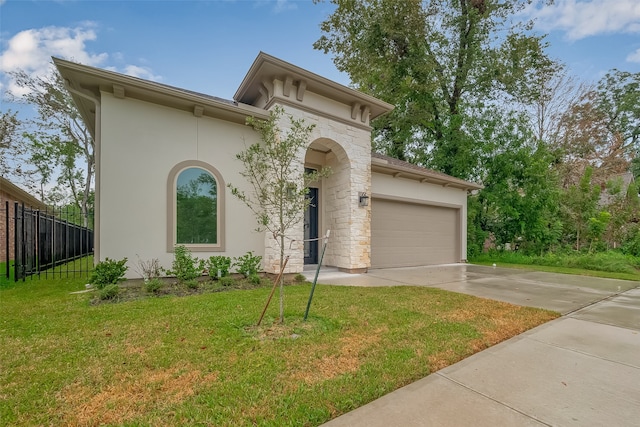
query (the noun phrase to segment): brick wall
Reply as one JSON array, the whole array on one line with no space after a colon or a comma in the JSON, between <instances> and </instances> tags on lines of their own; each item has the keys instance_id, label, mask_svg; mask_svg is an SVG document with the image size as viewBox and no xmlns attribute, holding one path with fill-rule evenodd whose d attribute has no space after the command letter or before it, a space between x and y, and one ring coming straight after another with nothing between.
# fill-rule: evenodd
<instances>
[{"instance_id":1,"label":"brick wall","mask_svg":"<svg viewBox=\"0 0 640 427\"><path fill-rule=\"evenodd\" d=\"M7 258L6 241L8 230L10 239L9 246L9 260L14 260L14 242L13 238L14 234L14 201L9 194L3 191L0 191L0 262L6 262ZM9 218L7 218L6 205L6 201L9 201Z\"/></svg>"}]
</instances>

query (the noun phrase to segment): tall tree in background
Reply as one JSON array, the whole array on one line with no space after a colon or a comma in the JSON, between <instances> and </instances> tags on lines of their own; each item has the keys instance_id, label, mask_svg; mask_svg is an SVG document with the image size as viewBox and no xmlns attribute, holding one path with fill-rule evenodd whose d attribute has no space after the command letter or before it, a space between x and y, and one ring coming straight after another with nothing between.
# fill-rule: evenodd
<instances>
[{"instance_id":1,"label":"tall tree in background","mask_svg":"<svg viewBox=\"0 0 640 427\"><path fill-rule=\"evenodd\" d=\"M567 188L578 183L587 168L592 168L592 179L594 183L604 183L611 176L628 170L631 152L625 145L622 135L616 131L612 132L609 124L610 120L609 116L600 105L599 94L593 90L589 90L580 95L568 108L561 118L557 136L550 144L556 151L558 155L557 169L561 177L561 187Z\"/></svg>"},{"instance_id":2,"label":"tall tree in background","mask_svg":"<svg viewBox=\"0 0 640 427\"><path fill-rule=\"evenodd\" d=\"M589 166L586 168L584 173L577 184L571 185L564 193L562 199L562 212L565 219L565 231L575 243L575 249L579 251L586 240L590 219L597 217L598 203L600 195L600 186L592 183L593 168Z\"/></svg>"},{"instance_id":3,"label":"tall tree in background","mask_svg":"<svg viewBox=\"0 0 640 427\"><path fill-rule=\"evenodd\" d=\"M598 107L600 111L606 118L606 127L609 132L616 140L625 159L631 162L629 167L636 177L640 175L640 128L640 73L631 73L614 69L607 73L598 83Z\"/></svg>"},{"instance_id":4,"label":"tall tree in background","mask_svg":"<svg viewBox=\"0 0 640 427\"><path fill-rule=\"evenodd\" d=\"M558 167L564 188L577 184L587 167L593 168L592 181L603 185L613 176L632 169L640 147L640 73L635 74L612 70L600 80L595 88L586 88L568 106L560 121L556 138L549 142L558 152Z\"/></svg>"},{"instance_id":5,"label":"tall tree in background","mask_svg":"<svg viewBox=\"0 0 640 427\"><path fill-rule=\"evenodd\" d=\"M640 150L640 73L631 73L613 69L599 81L597 90L598 94L598 108L607 118L607 128L611 134L619 135L624 150Z\"/></svg>"},{"instance_id":6,"label":"tall tree in background","mask_svg":"<svg viewBox=\"0 0 640 427\"><path fill-rule=\"evenodd\" d=\"M560 137L562 124L567 112L575 102L592 88L581 82L568 73L564 65L554 63L547 67L541 67L530 83L531 89L528 95L516 100L521 110L525 112L529 118L535 139L554 147Z\"/></svg>"},{"instance_id":7,"label":"tall tree in background","mask_svg":"<svg viewBox=\"0 0 640 427\"><path fill-rule=\"evenodd\" d=\"M418 163L461 178L470 178L470 173L477 165L481 148L468 135L467 124L470 117L488 105L500 103L518 97L532 98L536 96L535 76L541 68L553 70L553 62L545 55L543 38L526 34L526 25L511 25L511 18L527 4L528 0L505 1L493 0L361 0L331 0L338 7L321 26L323 34L313 47L334 55L334 62L339 70L347 72L358 89L396 105L394 112L374 121L374 141L377 148L394 157Z\"/></svg>"},{"instance_id":8,"label":"tall tree in background","mask_svg":"<svg viewBox=\"0 0 640 427\"><path fill-rule=\"evenodd\" d=\"M22 157L31 168L30 174L36 172L40 178L39 186L42 192L45 184L49 184L51 179L56 175L58 186L69 190L74 201L86 219L90 209L92 184L95 166L94 151L94 141L79 114L71 97L65 88L61 76L54 71L49 77L33 77L22 71L10 73L17 85L26 93L22 96L13 96L16 102L32 104L38 115L29 123L30 130L24 133L23 143L19 151L13 153Z\"/></svg>"},{"instance_id":9,"label":"tall tree in background","mask_svg":"<svg viewBox=\"0 0 640 427\"><path fill-rule=\"evenodd\" d=\"M477 179L484 183L485 187L480 193L469 198L468 243L471 255L478 253L487 237L491 237L495 244L501 247L508 243L513 247L519 242L522 250L539 253L548 249L561 235L562 225L558 220L558 209L559 193L555 174L551 167L553 156L544 143L535 140L528 118L525 114L496 108L486 112L481 123L475 128L472 124L469 128L470 136L479 144L485 146L480 162L482 166L478 171Z\"/></svg>"},{"instance_id":10,"label":"tall tree in background","mask_svg":"<svg viewBox=\"0 0 640 427\"><path fill-rule=\"evenodd\" d=\"M10 167L8 160L10 156L10 151L17 145L16 141L19 133L20 123L16 112L8 111L0 113L0 176L5 176L9 174Z\"/></svg>"}]
</instances>

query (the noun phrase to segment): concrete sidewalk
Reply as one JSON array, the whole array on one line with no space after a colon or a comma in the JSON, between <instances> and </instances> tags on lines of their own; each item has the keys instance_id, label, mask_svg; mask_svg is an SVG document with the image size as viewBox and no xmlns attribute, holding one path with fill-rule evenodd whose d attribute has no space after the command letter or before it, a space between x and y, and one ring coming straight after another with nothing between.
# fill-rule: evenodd
<instances>
[{"instance_id":1,"label":"concrete sidewalk","mask_svg":"<svg viewBox=\"0 0 640 427\"><path fill-rule=\"evenodd\" d=\"M334 271L322 271L319 283L362 286L393 286L403 284L434 287L519 304L560 311L564 316L481 352L329 422L324 426L543 426L638 426L640 417L640 283L634 282L468 265L374 270L364 275L347 275Z\"/></svg>"}]
</instances>

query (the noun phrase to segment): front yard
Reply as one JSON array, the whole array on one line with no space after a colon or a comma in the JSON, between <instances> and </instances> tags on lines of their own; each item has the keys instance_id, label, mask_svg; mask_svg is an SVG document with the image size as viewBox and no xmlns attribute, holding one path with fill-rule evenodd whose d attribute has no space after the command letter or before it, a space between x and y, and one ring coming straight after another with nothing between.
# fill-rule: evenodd
<instances>
[{"instance_id":1,"label":"front yard","mask_svg":"<svg viewBox=\"0 0 640 427\"><path fill-rule=\"evenodd\" d=\"M309 321L301 321L311 285L291 285L286 288L285 326L272 323L277 314L277 304L272 304L262 327L254 327L268 294L269 287L178 297L156 297L111 304L90 305L91 294L70 294L84 288L85 280L36 280L0 286L0 418L3 425L217 425L318 425L494 344L558 316L554 313L427 288L402 287L382 288L317 287Z\"/></svg>"}]
</instances>

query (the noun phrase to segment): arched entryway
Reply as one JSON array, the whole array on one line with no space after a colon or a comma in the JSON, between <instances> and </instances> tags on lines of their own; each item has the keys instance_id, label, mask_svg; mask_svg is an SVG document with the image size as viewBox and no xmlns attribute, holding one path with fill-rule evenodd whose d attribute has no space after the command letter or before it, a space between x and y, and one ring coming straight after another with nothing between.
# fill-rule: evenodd
<instances>
[{"instance_id":1,"label":"arched entryway","mask_svg":"<svg viewBox=\"0 0 640 427\"><path fill-rule=\"evenodd\" d=\"M304 167L308 170L321 170L328 167L331 171L329 176L323 178L318 182L312 183L309 190L310 206L304 216L304 264L318 264L322 245L319 241L308 241L325 235L327 230L331 230L331 243L349 240L349 228L351 189L351 162L344 148L336 141L326 138L318 138L311 143L306 151ZM346 265L345 261L340 259L341 255L337 249L337 244L329 244L322 264L334 266Z\"/></svg>"}]
</instances>

